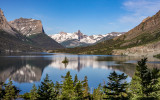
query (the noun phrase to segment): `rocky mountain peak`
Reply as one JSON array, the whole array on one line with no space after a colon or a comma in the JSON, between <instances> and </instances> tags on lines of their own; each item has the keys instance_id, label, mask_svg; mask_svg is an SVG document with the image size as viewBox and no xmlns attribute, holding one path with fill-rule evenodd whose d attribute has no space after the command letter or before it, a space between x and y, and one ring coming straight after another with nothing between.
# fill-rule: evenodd
<instances>
[{"instance_id":1,"label":"rocky mountain peak","mask_svg":"<svg viewBox=\"0 0 160 100\"><path fill-rule=\"evenodd\" d=\"M79 41L84 38L84 34L80 32L82 31L78 30L79 31L75 33L78 35L78 39Z\"/></svg>"},{"instance_id":2,"label":"rocky mountain peak","mask_svg":"<svg viewBox=\"0 0 160 100\"><path fill-rule=\"evenodd\" d=\"M0 7L0 16L4 16L3 12Z\"/></svg>"},{"instance_id":3,"label":"rocky mountain peak","mask_svg":"<svg viewBox=\"0 0 160 100\"><path fill-rule=\"evenodd\" d=\"M67 35L67 33L62 31L63 32L58 33L61 35Z\"/></svg>"},{"instance_id":4,"label":"rocky mountain peak","mask_svg":"<svg viewBox=\"0 0 160 100\"><path fill-rule=\"evenodd\" d=\"M4 14L1 8L0 9L0 30L6 31L6 32L11 34L14 35L16 34L15 30L14 32L11 26L9 24L5 16L4 15Z\"/></svg>"},{"instance_id":5,"label":"rocky mountain peak","mask_svg":"<svg viewBox=\"0 0 160 100\"><path fill-rule=\"evenodd\" d=\"M70 47L85 46L92 45L99 42L100 40L100 42L102 41L111 39L117 36L119 36L123 34L125 32L114 32L106 34L92 35L90 36L83 34L79 29L78 32L71 33L61 32L57 34L50 35L50 37L57 41L57 42L62 44L64 46L70 48Z\"/></svg>"},{"instance_id":6,"label":"rocky mountain peak","mask_svg":"<svg viewBox=\"0 0 160 100\"><path fill-rule=\"evenodd\" d=\"M151 18L149 15L148 17L142 20L142 22L144 22Z\"/></svg>"},{"instance_id":7,"label":"rocky mountain peak","mask_svg":"<svg viewBox=\"0 0 160 100\"><path fill-rule=\"evenodd\" d=\"M4 27L4 23L5 25L7 21L4 15L2 10L1 9L0 7L0 25L1 29L3 25Z\"/></svg>"},{"instance_id":8,"label":"rocky mountain peak","mask_svg":"<svg viewBox=\"0 0 160 100\"><path fill-rule=\"evenodd\" d=\"M17 19L13 20L15 21L11 21L9 22L12 27L16 29L21 33L24 35L29 36L34 34L43 33L44 33L43 27L41 21L40 20L30 19L24 18L21 18Z\"/></svg>"}]
</instances>

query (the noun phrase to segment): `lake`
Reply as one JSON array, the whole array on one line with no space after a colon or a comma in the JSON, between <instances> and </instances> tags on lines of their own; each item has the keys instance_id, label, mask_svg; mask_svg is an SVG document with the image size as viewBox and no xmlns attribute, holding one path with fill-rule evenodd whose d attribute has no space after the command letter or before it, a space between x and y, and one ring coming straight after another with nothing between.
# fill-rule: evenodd
<instances>
[{"instance_id":1,"label":"lake","mask_svg":"<svg viewBox=\"0 0 160 100\"><path fill-rule=\"evenodd\" d=\"M17 88L21 90L20 94L23 94L30 91L34 83L37 87L47 74L49 75L49 79L53 81L55 83L56 81L61 82L62 80L61 76L65 76L65 75L69 70L71 73L73 79L76 74L77 74L79 80L83 80L85 76L87 76L90 89L91 93L93 90L93 88L97 88L100 83L103 84L107 82L109 74L115 70L119 74L124 72L124 73L128 75L127 82L130 82L133 75L134 74L137 61L141 59L142 57L117 56L109 55L75 55L71 54L55 53L12 53L14 54L1 55L0 58L0 81L6 82L7 83L10 77L12 79L13 83ZM160 60L152 57L147 59L148 60L147 64L149 68L157 67L160 68ZM66 56L70 62L67 64L63 64L62 61L63 61Z\"/></svg>"}]
</instances>

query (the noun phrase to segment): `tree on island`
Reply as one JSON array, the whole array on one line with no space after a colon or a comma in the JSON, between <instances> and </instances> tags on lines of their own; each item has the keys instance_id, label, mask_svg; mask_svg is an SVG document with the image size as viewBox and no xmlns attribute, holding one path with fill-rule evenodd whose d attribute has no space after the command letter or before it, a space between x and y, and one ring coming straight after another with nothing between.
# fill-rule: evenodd
<instances>
[{"instance_id":1,"label":"tree on island","mask_svg":"<svg viewBox=\"0 0 160 100\"><path fill-rule=\"evenodd\" d=\"M63 63L68 63L69 61L67 57L66 56L62 62Z\"/></svg>"}]
</instances>

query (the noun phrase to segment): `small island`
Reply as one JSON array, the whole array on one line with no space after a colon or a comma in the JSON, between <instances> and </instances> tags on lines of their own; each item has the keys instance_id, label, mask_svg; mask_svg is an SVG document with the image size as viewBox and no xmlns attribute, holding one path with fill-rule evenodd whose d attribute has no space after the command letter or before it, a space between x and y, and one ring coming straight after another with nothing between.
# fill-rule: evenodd
<instances>
[{"instance_id":1,"label":"small island","mask_svg":"<svg viewBox=\"0 0 160 100\"><path fill-rule=\"evenodd\" d=\"M66 56L65 59L61 62L65 64L69 63L69 61Z\"/></svg>"}]
</instances>

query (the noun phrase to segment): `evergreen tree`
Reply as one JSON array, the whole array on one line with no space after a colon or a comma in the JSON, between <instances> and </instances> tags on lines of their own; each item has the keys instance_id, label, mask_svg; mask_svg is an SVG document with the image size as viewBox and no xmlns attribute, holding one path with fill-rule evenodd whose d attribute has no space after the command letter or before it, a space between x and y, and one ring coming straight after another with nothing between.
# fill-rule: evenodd
<instances>
[{"instance_id":1,"label":"evergreen tree","mask_svg":"<svg viewBox=\"0 0 160 100\"><path fill-rule=\"evenodd\" d=\"M18 94L17 92L19 91L15 88L17 87L14 87L12 82L10 78L8 84L6 84L5 89L5 94L3 98L5 99L3 100L11 100L16 98Z\"/></svg>"},{"instance_id":2,"label":"evergreen tree","mask_svg":"<svg viewBox=\"0 0 160 100\"><path fill-rule=\"evenodd\" d=\"M89 99L90 97L89 90L88 79L86 75L83 82L83 95L84 99Z\"/></svg>"},{"instance_id":3,"label":"evergreen tree","mask_svg":"<svg viewBox=\"0 0 160 100\"><path fill-rule=\"evenodd\" d=\"M63 63L68 63L69 61L66 56L62 62Z\"/></svg>"},{"instance_id":4,"label":"evergreen tree","mask_svg":"<svg viewBox=\"0 0 160 100\"><path fill-rule=\"evenodd\" d=\"M133 100L136 100L138 98L143 97L142 88L141 81L142 81L140 77L137 76L139 72L138 73L137 69L133 77L132 76L132 80L131 80L128 92L131 97L129 97Z\"/></svg>"},{"instance_id":5,"label":"evergreen tree","mask_svg":"<svg viewBox=\"0 0 160 100\"><path fill-rule=\"evenodd\" d=\"M57 98L58 100L61 94L61 84L60 83L56 81L55 87L56 95L57 93Z\"/></svg>"},{"instance_id":6,"label":"evergreen tree","mask_svg":"<svg viewBox=\"0 0 160 100\"><path fill-rule=\"evenodd\" d=\"M30 100L36 100L38 96L37 91L37 89L34 83L32 89L30 92Z\"/></svg>"},{"instance_id":7,"label":"evergreen tree","mask_svg":"<svg viewBox=\"0 0 160 100\"><path fill-rule=\"evenodd\" d=\"M4 94L2 89L3 83L2 81L0 84L0 98L1 100Z\"/></svg>"},{"instance_id":8,"label":"evergreen tree","mask_svg":"<svg viewBox=\"0 0 160 100\"><path fill-rule=\"evenodd\" d=\"M157 91L153 94L160 100L160 77L158 79L158 84L155 85L155 86L158 91ZM158 75L160 76L160 75L160 71Z\"/></svg>"},{"instance_id":9,"label":"evergreen tree","mask_svg":"<svg viewBox=\"0 0 160 100\"><path fill-rule=\"evenodd\" d=\"M30 93L25 93L22 95L20 95L20 97L26 100L30 100Z\"/></svg>"},{"instance_id":10,"label":"evergreen tree","mask_svg":"<svg viewBox=\"0 0 160 100\"><path fill-rule=\"evenodd\" d=\"M74 87L78 81L78 77L76 73L74 80Z\"/></svg>"},{"instance_id":11,"label":"evergreen tree","mask_svg":"<svg viewBox=\"0 0 160 100\"><path fill-rule=\"evenodd\" d=\"M37 99L40 100L55 100L57 95L56 95L53 82L50 81L52 80L49 80L48 74L47 74L44 80L43 82L42 80L40 87L39 85L38 92L37 91L38 95Z\"/></svg>"},{"instance_id":12,"label":"evergreen tree","mask_svg":"<svg viewBox=\"0 0 160 100\"><path fill-rule=\"evenodd\" d=\"M82 89L82 83L79 81L78 81L75 86L74 88L75 96L75 100L82 100L83 98L83 89L82 91L83 87Z\"/></svg>"},{"instance_id":13,"label":"evergreen tree","mask_svg":"<svg viewBox=\"0 0 160 100\"><path fill-rule=\"evenodd\" d=\"M159 80L160 74L159 76L160 71L156 68L151 69L153 70L147 68L146 61L147 63L147 58L143 58L145 59L141 59L141 61L138 61L138 64L136 68L136 71L132 79L130 86L130 90L132 98L135 99L143 100L146 99L150 100L154 100L159 98L157 94L160 90L159 83L160 81ZM136 87L135 85L136 82Z\"/></svg>"},{"instance_id":14,"label":"evergreen tree","mask_svg":"<svg viewBox=\"0 0 160 100\"><path fill-rule=\"evenodd\" d=\"M98 88L94 89L93 94L93 99L96 100L102 100L103 99L103 95L102 88L101 84L99 84Z\"/></svg>"},{"instance_id":15,"label":"evergreen tree","mask_svg":"<svg viewBox=\"0 0 160 100\"><path fill-rule=\"evenodd\" d=\"M47 91L51 91L50 95L49 100L56 100L57 98L57 92L55 91L54 84L52 81L51 84L49 86L49 90Z\"/></svg>"},{"instance_id":16,"label":"evergreen tree","mask_svg":"<svg viewBox=\"0 0 160 100\"><path fill-rule=\"evenodd\" d=\"M74 92L73 83L72 76L71 76L69 71L67 72L65 77L62 78L64 78L62 86L62 92L61 99L64 100L72 100L74 97Z\"/></svg>"},{"instance_id":17,"label":"evergreen tree","mask_svg":"<svg viewBox=\"0 0 160 100\"><path fill-rule=\"evenodd\" d=\"M127 76L123 74L125 73L123 73L119 75L114 71L111 73L110 72L109 78L108 76L109 81L106 86L103 87L107 90L110 90L110 92L106 92L105 90L105 94L110 98L106 98L104 99L115 100L126 100L127 99L126 95L127 97L127 91L126 93L127 85L127 84L125 80L127 77Z\"/></svg>"}]
</instances>

